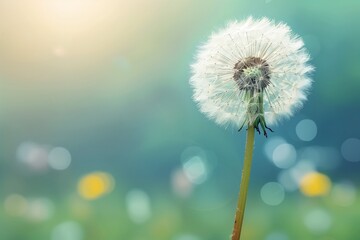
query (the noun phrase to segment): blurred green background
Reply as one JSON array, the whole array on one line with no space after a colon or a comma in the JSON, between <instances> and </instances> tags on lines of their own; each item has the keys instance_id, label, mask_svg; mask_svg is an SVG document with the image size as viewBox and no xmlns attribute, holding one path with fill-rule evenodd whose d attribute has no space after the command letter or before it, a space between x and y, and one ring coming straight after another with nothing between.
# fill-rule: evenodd
<instances>
[{"instance_id":1,"label":"blurred green background","mask_svg":"<svg viewBox=\"0 0 360 240\"><path fill-rule=\"evenodd\" d=\"M360 205L359 192L360 174L360 106L359 102L360 74L359 44L360 0L339 1L241 0L176 0L26 0L0 0L0 240L221 240L228 239L231 232L241 172L245 133L219 127L200 113L191 98L192 90L189 85L190 67L198 47L215 30L223 26L230 20L266 16L277 21L284 21L302 37L312 57L311 62L316 68L313 87L307 103L294 117L273 128L275 132L267 139L257 135L248 203L245 220L244 239L258 240L359 240Z\"/></svg>"}]
</instances>

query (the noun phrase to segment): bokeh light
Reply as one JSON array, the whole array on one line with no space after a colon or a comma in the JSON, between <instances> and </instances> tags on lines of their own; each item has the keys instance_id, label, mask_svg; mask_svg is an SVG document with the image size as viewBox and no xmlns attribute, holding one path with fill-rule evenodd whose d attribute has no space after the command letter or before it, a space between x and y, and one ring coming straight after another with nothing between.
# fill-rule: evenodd
<instances>
[{"instance_id":1,"label":"bokeh light","mask_svg":"<svg viewBox=\"0 0 360 240\"><path fill-rule=\"evenodd\" d=\"M112 176L108 173L102 172L94 172L84 176L79 180L78 187L78 193L84 198L90 200L98 198L112 191L114 187L114 180Z\"/></svg>"},{"instance_id":2,"label":"bokeh light","mask_svg":"<svg viewBox=\"0 0 360 240\"><path fill-rule=\"evenodd\" d=\"M26 218L32 221L38 222L40 221L44 221L50 219L53 215L55 210L54 208L54 204L50 199L43 197L39 198L34 198L28 199Z\"/></svg>"},{"instance_id":3,"label":"bokeh light","mask_svg":"<svg viewBox=\"0 0 360 240\"><path fill-rule=\"evenodd\" d=\"M328 194L331 188L331 182L329 178L325 175L321 173L317 172L312 172L310 173L309 173L304 176L303 177L300 182L300 189L303 194L310 197L319 196L323 196Z\"/></svg>"},{"instance_id":4,"label":"bokeh light","mask_svg":"<svg viewBox=\"0 0 360 240\"><path fill-rule=\"evenodd\" d=\"M71 156L70 152L66 149L62 147L56 147L51 150L48 156L48 160L49 164L50 167L56 170L63 170L67 169L70 165L71 161Z\"/></svg>"},{"instance_id":5,"label":"bokeh light","mask_svg":"<svg viewBox=\"0 0 360 240\"><path fill-rule=\"evenodd\" d=\"M262 201L268 205L272 206L276 206L280 204L284 201L285 196L285 192L283 186L280 184L276 182L268 182L270 183L266 183L261 189L260 194Z\"/></svg>"},{"instance_id":6,"label":"bokeh light","mask_svg":"<svg viewBox=\"0 0 360 240\"><path fill-rule=\"evenodd\" d=\"M299 122L296 127L296 133L300 140L305 141L310 141L314 139L316 137L317 133L317 127L316 123L312 120L308 119L304 119Z\"/></svg>"},{"instance_id":7,"label":"bokeh light","mask_svg":"<svg viewBox=\"0 0 360 240\"><path fill-rule=\"evenodd\" d=\"M41 222L50 219L53 215L55 210L54 203L49 199L45 197L30 198L26 198L19 194L12 194L7 196L4 202L4 208L6 213L12 216L16 216L34 222Z\"/></svg>"},{"instance_id":8,"label":"bokeh light","mask_svg":"<svg viewBox=\"0 0 360 240\"><path fill-rule=\"evenodd\" d=\"M304 222L305 226L312 232L318 234L323 233L328 231L332 225L333 220L332 219L331 215L325 209L317 208L310 211L305 215Z\"/></svg>"},{"instance_id":9,"label":"bokeh light","mask_svg":"<svg viewBox=\"0 0 360 240\"><path fill-rule=\"evenodd\" d=\"M173 191L176 195L184 198L187 197L191 194L193 188L193 184L192 183L189 179L185 173L183 169L178 169L172 173L171 178L171 184Z\"/></svg>"},{"instance_id":10,"label":"bokeh light","mask_svg":"<svg viewBox=\"0 0 360 240\"><path fill-rule=\"evenodd\" d=\"M202 184L207 180L210 173L216 164L214 158L209 158L207 153L203 148L192 146L187 148L182 152L181 157L182 164L183 170L185 174L189 181L195 184Z\"/></svg>"},{"instance_id":11,"label":"bokeh light","mask_svg":"<svg viewBox=\"0 0 360 240\"><path fill-rule=\"evenodd\" d=\"M205 163L203 159L199 156L194 156L186 161L183 166L183 169L185 174L190 181L196 184L200 184L204 182L207 178L207 171Z\"/></svg>"},{"instance_id":12,"label":"bokeh light","mask_svg":"<svg viewBox=\"0 0 360 240\"><path fill-rule=\"evenodd\" d=\"M81 226L78 222L72 221L68 221L66 222L60 223L59 225L55 226L55 227L52 232L51 239L52 240L82 240L84 239L83 235L83 230Z\"/></svg>"},{"instance_id":13,"label":"bokeh light","mask_svg":"<svg viewBox=\"0 0 360 240\"><path fill-rule=\"evenodd\" d=\"M46 170L48 167L48 154L49 150L48 149L49 147L44 145L40 145L32 142L24 142L18 146L16 154L19 161L23 163L29 168L34 171L38 171L40 172Z\"/></svg>"},{"instance_id":14,"label":"bokeh light","mask_svg":"<svg viewBox=\"0 0 360 240\"><path fill-rule=\"evenodd\" d=\"M138 189L133 189L127 193L126 198L127 211L130 218L134 223L139 224L146 222L151 216L152 212L151 213L150 199L148 195L143 191Z\"/></svg>"},{"instance_id":15,"label":"bokeh light","mask_svg":"<svg viewBox=\"0 0 360 240\"><path fill-rule=\"evenodd\" d=\"M272 136L274 137L270 137L265 143L264 146L264 150L265 154L269 160L273 161L273 153L276 148L280 145L284 143L287 143L284 138L283 138L279 136Z\"/></svg>"},{"instance_id":16,"label":"bokeh light","mask_svg":"<svg viewBox=\"0 0 360 240\"><path fill-rule=\"evenodd\" d=\"M356 162L360 161L360 139L354 138L350 138L346 140L345 140L342 145L341 148L341 152L344 158L349 161L352 162Z\"/></svg>"},{"instance_id":17,"label":"bokeh light","mask_svg":"<svg viewBox=\"0 0 360 240\"><path fill-rule=\"evenodd\" d=\"M288 168L295 164L296 160L297 154L296 150L293 145L286 143L285 143L278 145L274 150L272 156L273 163L278 167L284 169Z\"/></svg>"}]
</instances>

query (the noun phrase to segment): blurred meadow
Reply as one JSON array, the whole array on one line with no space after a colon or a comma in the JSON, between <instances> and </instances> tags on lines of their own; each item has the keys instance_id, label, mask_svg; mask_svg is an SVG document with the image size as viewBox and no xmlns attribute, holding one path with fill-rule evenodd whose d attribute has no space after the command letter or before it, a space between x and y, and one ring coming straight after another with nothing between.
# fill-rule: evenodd
<instances>
[{"instance_id":1,"label":"blurred meadow","mask_svg":"<svg viewBox=\"0 0 360 240\"><path fill-rule=\"evenodd\" d=\"M231 20L266 16L277 21L284 21L303 38L316 70L313 75L314 83L305 107L292 118L275 127L268 139L256 135L256 140L248 203L245 218L244 239L259 240L359 240L360 204L359 191L360 177L360 71L359 44L360 0L335 1L247 0L133 0L0 0L0 240L224 240L230 238L241 173L245 132L219 127L200 113L192 99L192 90L189 85L190 67L198 47L211 33Z\"/></svg>"}]
</instances>

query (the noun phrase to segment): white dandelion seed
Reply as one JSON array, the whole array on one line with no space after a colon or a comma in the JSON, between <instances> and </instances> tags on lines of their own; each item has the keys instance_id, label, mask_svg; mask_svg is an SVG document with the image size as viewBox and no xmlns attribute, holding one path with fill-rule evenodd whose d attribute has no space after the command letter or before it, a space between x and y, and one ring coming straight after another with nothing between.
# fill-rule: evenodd
<instances>
[{"instance_id":1,"label":"white dandelion seed","mask_svg":"<svg viewBox=\"0 0 360 240\"><path fill-rule=\"evenodd\" d=\"M259 124L266 135L267 124L273 125L283 118L290 117L296 109L300 108L306 99L307 91L312 84L309 75L314 69L308 62L310 58L300 37L292 33L290 28L285 23L275 23L266 18L256 20L250 17L246 20L231 22L228 26L214 34L208 40L200 49L196 57L196 61L192 66L192 75L190 82L194 90L194 99L198 104L201 111L221 125L233 125L241 129L244 125L252 125L259 131Z\"/></svg>"}]
</instances>

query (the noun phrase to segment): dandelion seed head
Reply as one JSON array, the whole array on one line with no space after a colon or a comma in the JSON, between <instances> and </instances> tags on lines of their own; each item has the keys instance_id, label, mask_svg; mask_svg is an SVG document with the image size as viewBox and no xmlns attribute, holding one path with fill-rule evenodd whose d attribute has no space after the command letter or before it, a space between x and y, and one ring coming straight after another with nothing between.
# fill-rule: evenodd
<instances>
[{"instance_id":1,"label":"dandelion seed head","mask_svg":"<svg viewBox=\"0 0 360 240\"><path fill-rule=\"evenodd\" d=\"M308 62L310 58L300 37L292 33L290 28L285 23L275 23L266 18L256 20L251 17L243 21L230 22L226 27L211 35L207 42L201 46L197 54L195 62L192 66L192 75L190 82L194 90L193 98L198 104L201 111L220 125L232 125L238 127L262 122L258 119L266 119L266 124L273 125L282 119L290 117L294 112L301 107L306 98L307 92L312 83L309 74L314 70Z\"/></svg>"}]
</instances>

